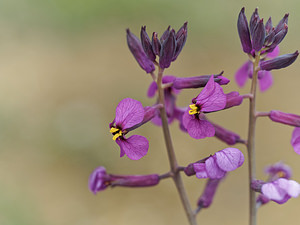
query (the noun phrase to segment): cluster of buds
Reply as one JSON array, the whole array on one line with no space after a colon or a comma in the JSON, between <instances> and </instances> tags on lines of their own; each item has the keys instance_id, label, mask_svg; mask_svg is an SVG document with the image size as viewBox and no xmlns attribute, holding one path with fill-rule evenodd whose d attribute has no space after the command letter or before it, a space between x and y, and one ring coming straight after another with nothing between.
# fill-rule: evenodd
<instances>
[{"instance_id":1,"label":"cluster of buds","mask_svg":"<svg viewBox=\"0 0 300 225\"><path fill-rule=\"evenodd\" d=\"M160 57L159 58L159 66L162 68L168 68L173 60L175 61L183 48L185 44L187 37L187 21L176 33L174 29L170 29L170 25L159 39L156 32L153 32L152 39L151 41L146 31L146 26L142 26L140 34L141 40L140 40L133 34L127 28L127 40L128 46L133 55L140 66L144 70L148 73L154 72L155 68L155 63L157 66L156 56Z\"/></svg>"}]
</instances>

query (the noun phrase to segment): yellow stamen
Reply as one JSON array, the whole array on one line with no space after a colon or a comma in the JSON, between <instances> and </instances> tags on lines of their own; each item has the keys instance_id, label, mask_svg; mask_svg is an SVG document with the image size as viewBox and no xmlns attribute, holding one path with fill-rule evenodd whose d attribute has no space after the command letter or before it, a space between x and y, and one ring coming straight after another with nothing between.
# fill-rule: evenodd
<instances>
[{"instance_id":1,"label":"yellow stamen","mask_svg":"<svg viewBox=\"0 0 300 225\"><path fill-rule=\"evenodd\" d=\"M280 170L277 174L278 177L280 178L284 178L285 177L285 173L281 171Z\"/></svg>"},{"instance_id":2,"label":"yellow stamen","mask_svg":"<svg viewBox=\"0 0 300 225\"><path fill-rule=\"evenodd\" d=\"M198 108L195 104L191 104L193 105L189 105L189 106L191 110L189 110L189 114L192 115L199 113Z\"/></svg>"},{"instance_id":3,"label":"yellow stamen","mask_svg":"<svg viewBox=\"0 0 300 225\"><path fill-rule=\"evenodd\" d=\"M110 130L110 133L114 133L118 131L119 131L119 129L114 127L113 126Z\"/></svg>"},{"instance_id":4,"label":"yellow stamen","mask_svg":"<svg viewBox=\"0 0 300 225\"><path fill-rule=\"evenodd\" d=\"M115 142L117 138L123 135L122 130L121 130L117 128L113 127L110 129L110 133L114 134L113 138L112 138Z\"/></svg>"}]
</instances>

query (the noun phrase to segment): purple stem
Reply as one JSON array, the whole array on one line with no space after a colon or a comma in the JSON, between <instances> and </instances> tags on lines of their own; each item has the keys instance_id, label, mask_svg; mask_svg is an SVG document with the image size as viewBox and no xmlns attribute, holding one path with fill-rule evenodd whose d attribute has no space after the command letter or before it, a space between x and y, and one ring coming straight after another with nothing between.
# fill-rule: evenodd
<instances>
[{"instance_id":1,"label":"purple stem","mask_svg":"<svg viewBox=\"0 0 300 225\"><path fill-rule=\"evenodd\" d=\"M256 179L255 156L255 137L256 115L256 91L258 76L258 70L256 70L257 67L259 63L260 57L260 52L258 52L253 63L253 74L250 94L252 95L252 98L249 98L250 102L249 113L249 117L248 138L247 145L248 153L248 157L249 179L249 194L250 200L249 202L250 206L249 207L250 211L249 217L250 215L249 221L249 225L256 225L256 193L251 188L251 182Z\"/></svg>"},{"instance_id":2,"label":"purple stem","mask_svg":"<svg viewBox=\"0 0 300 225\"><path fill-rule=\"evenodd\" d=\"M163 69L159 67L158 74L157 83L159 99L159 103L163 105L165 107L160 108L160 115L162 122L162 127L166 146L170 165L171 171L174 174L173 179L174 182L180 197L182 203L189 221L190 225L197 225L195 215L192 209L187 195L183 184L181 176L178 169L177 168L178 166L171 138L166 112L164 98L164 90L162 85Z\"/></svg>"}]
</instances>

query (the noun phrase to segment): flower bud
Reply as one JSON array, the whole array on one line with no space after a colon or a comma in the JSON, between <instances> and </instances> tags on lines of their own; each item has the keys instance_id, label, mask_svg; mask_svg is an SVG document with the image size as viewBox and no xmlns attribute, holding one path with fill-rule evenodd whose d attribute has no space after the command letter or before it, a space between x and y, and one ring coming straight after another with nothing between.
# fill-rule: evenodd
<instances>
[{"instance_id":1,"label":"flower bud","mask_svg":"<svg viewBox=\"0 0 300 225\"><path fill-rule=\"evenodd\" d=\"M254 28L252 36L252 45L254 50L259 51L260 51L263 46L263 45L265 41L265 27L263 23L263 19L261 19Z\"/></svg>"},{"instance_id":2,"label":"flower bud","mask_svg":"<svg viewBox=\"0 0 300 225\"><path fill-rule=\"evenodd\" d=\"M239 35L243 50L246 53L251 53L252 47L251 41L250 38L250 34L247 19L245 15L245 8L243 7L240 12L239 15L237 25Z\"/></svg>"},{"instance_id":3,"label":"flower bud","mask_svg":"<svg viewBox=\"0 0 300 225\"><path fill-rule=\"evenodd\" d=\"M273 59L261 62L260 65L261 70L265 70L269 71L271 70L284 68L292 64L297 58L299 54L297 50L296 52L291 54L287 54L277 57Z\"/></svg>"},{"instance_id":4,"label":"flower bud","mask_svg":"<svg viewBox=\"0 0 300 225\"><path fill-rule=\"evenodd\" d=\"M161 68L168 68L170 65L172 61L175 52L176 46L175 33L176 32L172 29L169 33L168 37L162 43L161 49L160 53L159 64Z\"/></svg>"},{"instance_id":5,"label":"flower bud","mask_svg":"<svg viewBox=\"0 0 300 225\"><path fill-rule=\"evenodd\" d=\"M279 111L275 110L271 110L273 111L270 111L269 117L272 121L277 122L284 124L293 126L298 127L300 127L300 116L298 115L286 113Z\"/></svg>"},{"instance_id":6,"label":"flower bud","mask_svg":"<svg viewBox=\"0 0 300 225\"><path fill-rule=\"evenodd\" d=\"M146 31L146 26L142 26L140 35L141 37L141 41L144 51L150 60L154 62L156 57L157 56L153 53L152 46L150 39Z\"/></svg>"},{"instance_id":7,"label":"flower bud","mask_svg":"<svg viewBox=\"0 0 300 225\"><path fill-rule=\"evenodd\" d=\"M148 73L153 72L155 69L155 67L153 63L146 55L143 49L142 45L140 41L135 35L131 33L129 29L126 30L127 34L127 43L129 48L131 52L142 69L146 71Z\"/></svg>"},{"instance_id":8,"label":"flower bud","mask_svg":"<svg viewBox=\"0 0 300 225\"><path fill-rule=\"evenodd\" d=\"M288 27L285 23L284 26L282 30L277 33L276 34L274 37L274 39L271 45L270 44L270 49L272 49L276 47L285 37L288 31Z\"/></svg>"},{"instance_id":9,"label":"flower bud","mask_svg":"<svg viewBox=\"0 0 300 225\"><path fill-rule=\"evenodd\" d=\"M212 123L215 129L215 137L216 137L220 140L228 144L229 145L233 145L239 142L240 138L241 137L237 134L222 127L216 124Z\"/></svg>"},{"instance_id":10,"label":"flower bud","mask_svg":"<svg viewBox=\"0 0 300 225\"><path fill-rule=\"evenodd\" d=\"M161 44L162 43L166 40L169 35L170 31L170 26L168 26L168 27L163 34L160 39Z\"/></svg>"},{"instance_id":11,"label":"flower bud","mask_svg":"<svg viewBox=\"0 0 300 225\"><path fill-rule=\"evenodd\" d=\"M202 194L197 203L197 205L201 208L208 208L211 204L213 201L215 194L220 182L223 179L208 179L204 190Z\"/></svg>"},{"instance_id":12,"label":"flower bud","mask_svg":"<svg viewBox=\"0 0 300 225\"><path fill-rule=\"evenodd\" d=\"M252 15L250 19L250 22L249 22L251 37L253 32L253 31L259 20L260 20L258 12L258 8L256 8Z\"/></svg>"},{"instance_id":13,"label":"flower bud","mask_svg":"<svg viewBox=\"0 0 300 225\"><path fill-rule=\"evenodd\" d=\"M266 36L265 41L265 45L267 46L271 45L274 41L276 33L275 32L275 28L272 28L272 29L268 35Z\"/></svg>"},{"instance_id":14,"label":"flower bud","mask_svg":"<svg viewBox=\"0 0 300 225\"><path fill-rule=\"evenodd\" d=\"M272 24L272 20L270 16L269 18L265 25L265 29L267 34L268 34L272 31L273 25Z\"/></svg>"},{"instance_id":15,"label":"flower bud","mask_svg":"<svg viewBox=\"0 0 300 225\"><path fill-rule=\"evenodd\" d=\"M279 22L275 28L275 32L277 33L283 29L284 28L284 24L288 24L288 19L289 15L288 13L284 15L284 16Z\"/></svg>"},{"instance_id":16,"label":"flower bud","mask_svg":"<svg viewBox=\"0 0 300 225\"><path fill-rule=\"evenodd\" d=\"M187 37L187 22L185 22L183 26L179 29L175 36L176 42L176 48L172 61L175 61L183 48L185 44Z\"/></svg>"},{"instance_id":17,"label":"flower bud","mask_svg":"<svg viewBox=\"0 0 300 225\"><path fill-rule=\"evenodd\" d=\"M159 56L160 54L161 45L160 40L159 40L156 32L153 32L152 39L152 47L154 54Z\"/></svg>"},{"instance_id":18,"label":"flower bud","mask_svg":"<svg viewBox=\"0 0 300 225\"><path fill-rule=\"evenodd\" d=\"M243 96L239 95L239 93L235 91L231 92L226 94L226 105L224 109L230 108L236 106L240 105L243 101Z\"/></svg>"}]
</instances>

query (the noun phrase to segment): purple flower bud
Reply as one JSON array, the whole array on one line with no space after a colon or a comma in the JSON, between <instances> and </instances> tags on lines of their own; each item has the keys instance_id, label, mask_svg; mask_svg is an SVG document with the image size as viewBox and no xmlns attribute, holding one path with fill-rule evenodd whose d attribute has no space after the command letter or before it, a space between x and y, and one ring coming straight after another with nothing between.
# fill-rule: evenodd
<instances>
[{"instance_id":1,"label":"purple flower bud","mask_svg":"<svg viewBox=\"0 0 300 225\"><path fill-rule=\"evenodd\" d=\"M129 29L126 30L127 34L127 43L129 48L131 52L142 69L146 71L148 73L153 72L155 69L155 67L153 63L146 55L143 49L142 45L140 41L135 35L131 33Z\"/></svg>"},{"instance_id":2,"label":"purple flower bud","mask_svg":"<svg viewBox=\"0 0 300 225\"><path fill-rule=\"evenodd\" d=\"M250 38L250 34L247 19L245 15L245 8L243 7L240 12L239 15L237 25L239 35L243 50L246 53L251 53L252 47L251 41Z\"/></svg>"},{"instance_id":3,"label":"purple flower bud","mask_svg":"<svg viewBox=\"0 0 300 225\"><path fill-rule=\"evenodd\" d=\"M265 70L269 71L271 70L284 68L292 64L297 58L299 54L297 50L296 52L291 54L287 54L274 58L273 59L261 62L260 65L261 70Z\"/></svg>"},{"instance_id":4,"label":"purple flower bud","mask_svg":"<svg viewBox=\"0 0 300 225\"><path fill-rule=\"evenodd\" d=\"M170 31L170 24L163 34L160 39L161 44L162 43L168 38Z\"/></svg>"},{"instance_id":5,"label":"purple flower bud","mask_svg":"<svg viewBox=\"0 0 300 225\"><path fill-rule=\"evenodd\" d=\"M161 49L160 53L159 64L161 68L168 68L170 65L172 61L175 52L176 46L175 33L176 32L172 29L169 33L168 37L162 43Z\"/></svg>"},{"instance_id":6,"label":"purple flower bud","mask_svg":"<svg viewBox=\"0 0 300 225\"><path fill-rule=\"evenodd\" d=\"M272 121L277 122L284 124L293 126L298 127L300 127L300 116L298 115L286 113L279 111L275 110L271 110L273 111L270 111L269 117Z\"/></svg>"},{"instance_id":7,"label":"purple flower bud","mask_svg":"<svg viewBox=\"0 0 300 225\"><path fill-rule=\"evenodd\" d=\"M156 57L157 56L153 53L152 46L150 39L146 31L146 26L142 26L140 35L141 37L141 41L144 51L150 60L154 62Z\"/></svg>"},{"instance_id":8,"label":"purple flower bud","mask_svg":"<svg viewBox=\"0 0 300 225\"><path fill-rule=\"evenodd\" d=\"M277 33L276 34L274 37L274 39L271 45L270 44L270 49L274 49L285 37L288 31L288 27L285 23L284 26L282 30ZM275 33L275 30L274 31Z\"/></svg>"},{"instance_id":9,"label":"purple flower bud","mask_svg":"<svg viewBox=\"0 0 300 225\"><path fill-rule=\"evenodd\" d=\"M256 8L252 15L250 19L249 25L250 27L250 32L252 36L252 34L254 29L260 19L259 16L258 12L258 8Z\"/></svg>"},{"instance_id":10,"label":"purple flower bud","mask_svg":"<svg viewBox=\"0 0 300 225\"><path fill-rule=\"evenodd\" d=\"M261 19L254 28L252 36L252 45L254 50L259 51L260 51L263 46L263 45L265 41L265 27L263 23L263 19Z\"/></svg>"},{"instance_id":11,"label":"purple flower bud","mask_svg":"<svg viewBox=\"0 0 300 225\"><path fill-rule=\"evenodd\" d=\"M209 77L210 79L211 75L203 75L201 76L190 77L180 78L176 78L173 83L173 87L177 89L181 89L196 88L205 87L205 86L209 80ZM224 73L222 71L220 74L216 75L214 75L214 82L215 82L221 85L225 85L229 83L230 81L230 80L220 75Z\"/></svg>"},{"instance_id":12,"label":"purple flower bud","mask_svg":"<svg viewBox=\"0 0 300 225\"><path fill-rule=\"evenodd\" d=\"M157 185L159 183L160 179L158 174L142 175L118 175L108 174L106 173L106 169L103 167L99 167L94 170L90 176L89 181L89 188L94 194L105 189L109 186L113 186L112 187L116 186L133 187L145 187Z\"/></svg>"},{"instance_id":13,"label":"purple flower bud","mask_svg":"<svg viewBox=\"0 0 300 225\"><path fill-rule=\"evenodd\" d=\"M268 35L266 36L265 41L265 45L267 46L271 45L274 41L276 33L275 32L275 28L272 28L272 29Z\"/></svg>"},{"instance_id":14,"label":"purple flower bud","mask_svg":"<svg viewBox=\"0 0 300 225\"><path fill-rule=\"evenodd\" d=\"M216 124L212 123L215 129L215 137L216 137L220 140L228 144L229 145L233 145L239 142L240 138L241 137L237 134L222 127Z\"/></svg>"},{"instance_id":15,"label":"purple flower bud","mask_svg":"<svg viewBox=\"0 0 300 225\"><path fill-rule=\"evenodd\" d=\"M235 106L239 106L243 101L243 96L239 95L239 93L235 91L231 92L226 94L226 105L224 109L230 108Z\"/></svg>"},{"instance_id":16,"label":"purple flower bud","mask_svg":"<svg viewBox=\"0 0 300 225\"><path fill-rule=\"evenodd\" d=\"M152 39L152 47L154 54L159 56L160 55L161 45L160 40L159 40L156 32L153 32Z\"/></svg>"},{"instance_id":17,"label":"purple flower bud","mask_svg":"<svg viewBox=\"0 0 300 225\"><path fill-rule=\"evenodd\" d=\"M252 189L257 192L260 192L263 184L267 183L261 180L253 180L251 183L251 189Z\"/></svg>"},{"instance_id":18,"label":"purple flower bud","mask_svg":"<svg viewBox=\"0 0 300 225\"><path fill-rule=\"evenodd\" d=\"M210 157L206 157L206 158L200 160L194 163L190 163L187 167L185 167L184 171L187 176L191 176L196 174L194 167L194 164L197 163L205 163L205 161Z\"/></svg>"},{"instance_id":19,"label":"purple flower bud","mask_svg":"<svg viewBox=\"0 0 300 225\"><path fill-rule=\"evenodd\" d=\"M272 20L270 16L269 18L265 25L265 29L267 34L271 33L269 32L272 31L273 25L272 24Z\"/></svg>"},{"instance_id":20,"label":"purple flower bud","mask_svg":"<svg viewBox=\"0 0 300 225\"><path fill-rule=\"evenodd\" d=\"M289 13L285 14L283 18L280 20L278 24L275 28L275 32L277 33L283 29L284 28L284 24L288 24L288 20L289 14L287 14Z\"/></svg>"},{"instance_id":21,"label":"purple flower bud","mask_svg":"<svg viewBox=\"0 0 300 225\"><path fill-rule=\"evenodd\" d=\"M208 179L204 190L201 196L198 201L197 205L201 208L208 208L211 204L213 201L215 194L220 182L223 179Z\"/></svg>"},{"instance_id":22,"label":"purple flower bud","mask_svg":"<svg viewBox=\"0 0 300 225\"><path fill-rule=\"evenodd\" d=\"M271 181L275 180L279 178L283 178L290 179L292 175L292 171L291 167L286 164L282 163L283 162L280 162L273 164L266 167L265 169L265 173L269 175L269 180Z\"/></svg>"},{"instance_id":23,"label":"purple flower bud","mask_svg":"<svg viewBox=\"0 0 300 225\"><path fill-rule=\"evenodd\" d=\"M185 44L187 37L187 22L185 22L183 26L179 29L175 36L176 40L176 48L172 61L175 61L183 48Z\"/></svg>"}]
</instances>

